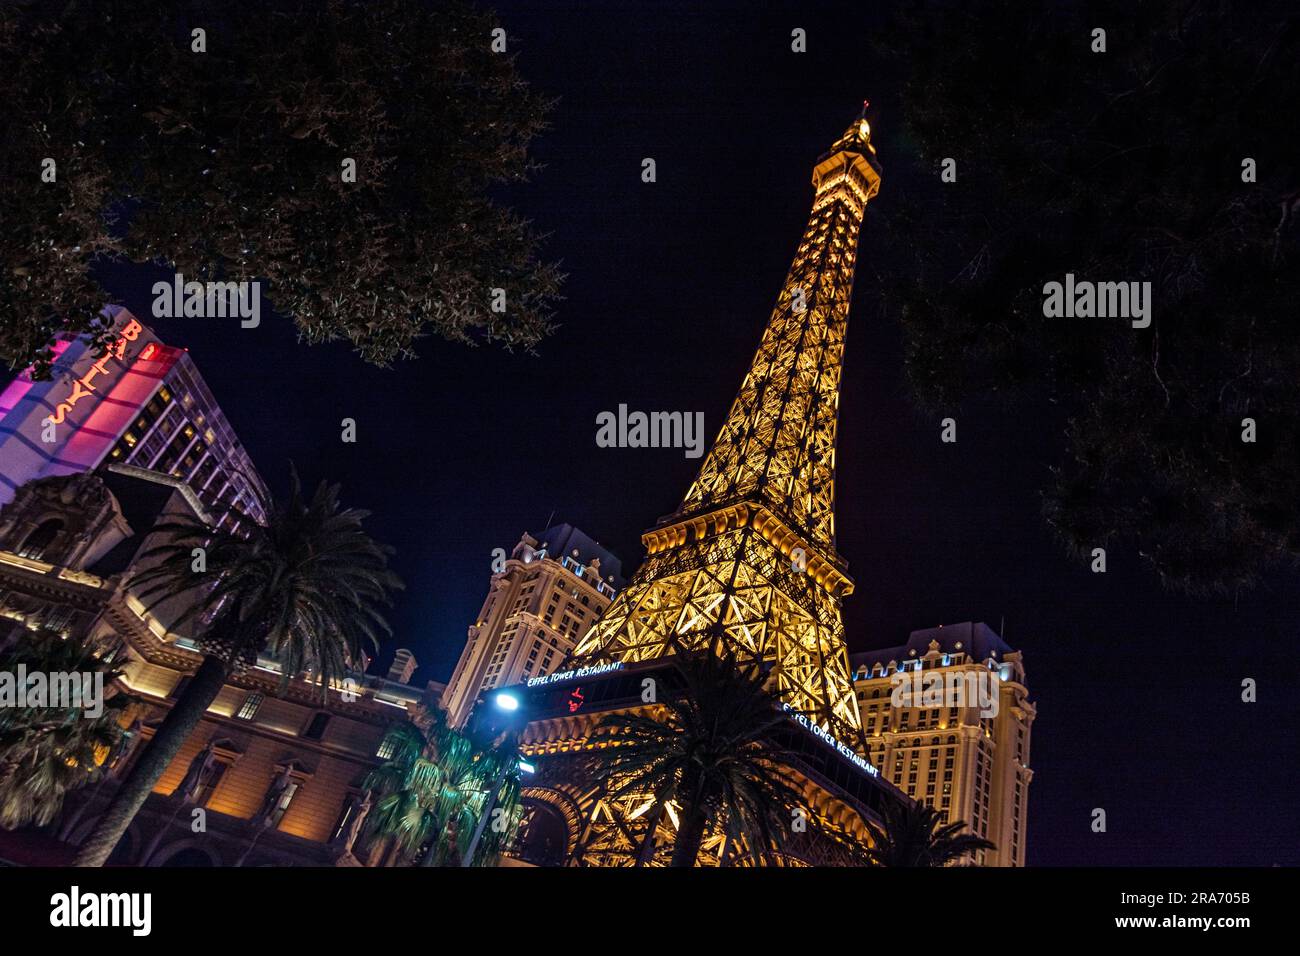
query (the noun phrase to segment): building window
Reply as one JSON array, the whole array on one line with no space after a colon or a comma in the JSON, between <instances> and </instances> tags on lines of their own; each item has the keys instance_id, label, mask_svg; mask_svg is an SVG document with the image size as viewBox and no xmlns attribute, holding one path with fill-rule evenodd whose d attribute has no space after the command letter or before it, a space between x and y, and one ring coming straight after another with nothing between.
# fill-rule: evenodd
<instances>
[{"instance_id":1,"label":"building window","mask_svg":"<svg viewBox=\"0 0 1300 956\"><path fill-rule=\"evenodd\" d=\"M48 630L66 634L75 616L75 609L64 606L50 608L41 623L42 627Z\"/></svg>"},{"instance_id":2,"label":"building window","mask_svg":"<svg viewBox=\"0 0 1300 956\"><path fill-rule=\"evenodd\" d=\"M228 764L218 759L213 765L210 772L200 783L195 792L194 799L195 804L199 806L206 806L207 802L214 793L228 768Z\"/></svg>"},{"instance_id":3,"label":"building window","mask_svg":"<svg viewBox=\"0 0 1300 956\"><path fill-rule=\"evenodd\" d=\"M385 736L378 748L375 755L378 759L385 760L393 759L396 749L396 742L394 737L390 734Z\"/></svg>"},{"instance_id":4,"label":"building window","mask_svg":"<svg viewBox=\"0 0 1300 956\"><path fill-rule=\"evenodd\" d=\"M341 811L331 832L330 843L336 842L340 838L351 821L359 802L359 798L345 797Z\"/></svg>"},{"instance_id":5,"label":"building window","mask_svg":"<svg viewBox=\"0 0 1300 956\"><path fill-rule=\"evenodd\" d=\"M311 740L321 740L330 719L330 715L325 713L317 713L313 717L304 734L304 737Z\"/></svg>"},{"instance_id":6,"label":"building window","mask_svg":"<svg viewBox=\"0 0 1300 956\"><path fill-rule=\"evenodd\" d=\"M40 561L63 527L63 520L55 518L44 521L30 533L18 550L19 556Z\"/></svg>"},{"instance_id":7,"label":"building window","mask_svg":"<svg viewBox=\"0 0 1300 956\"><path fill-rule=\"evenodd\" d=\"M264 699L264 695L257 693L251 693L245 699L241 707L236 715L237 719L249 721L254 718Z\"/></svg>"},{"instance_id":8,"label":"building window","mask_svg":"<svg viewBox=\"0 0 1300 956\"><path fill-rule=\"evenodd\" d=\"M278 828L300 786L300 781L295 779L289 783L277 801L270 815L269 825L273 829Z\"/></svg>"}]
</instances>

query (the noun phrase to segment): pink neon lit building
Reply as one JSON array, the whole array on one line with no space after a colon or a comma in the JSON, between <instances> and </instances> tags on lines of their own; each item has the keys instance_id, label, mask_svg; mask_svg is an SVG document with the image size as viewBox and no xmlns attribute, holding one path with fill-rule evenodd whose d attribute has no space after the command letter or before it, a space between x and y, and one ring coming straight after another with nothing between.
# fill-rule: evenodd
<instances>
[{"instance_id":1,"label":"pink neon lit building","mask_svg":"<svg viewBox=\"0 0 1300 956\"><path fill-rule=\"evenodd\" d=\"M142 468L181 479L208 505L219 511L232 504L257 519L264 518L260 500L265 485L186 350L164 344L127 310L110 306L104 312L113 322L117 337L107 350L95 351L85 337L58 342L53 378L33 383L28 368L0 393L0 506L12 500L18 487L35 478L90 470L107 463Z\"/></svg>"}]
</instances>

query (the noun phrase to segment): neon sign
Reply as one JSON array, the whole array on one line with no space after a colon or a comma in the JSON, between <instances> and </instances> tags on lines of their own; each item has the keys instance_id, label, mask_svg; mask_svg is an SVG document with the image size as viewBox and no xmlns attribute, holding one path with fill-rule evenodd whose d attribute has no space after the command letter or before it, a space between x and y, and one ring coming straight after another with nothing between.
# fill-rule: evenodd
<instances>
[{"instance_id":1,"label":"neon sign","mask_svg":"<svg viewBox=\"0 0 1300 956\"><path fill-rule=\"evenodd\" d=\"M783 703L782 708L793 720L821 740L834 748L838 753L867 774L873 776L879 776L879 769L862 756L813 721L805 714L796 711L787 703Z\"/></svg>"},{"instance_id":2,"label":"neon sign","mask_svg":"<svg viewBox=\"0 0 1300 956\"><path fill-rule=\"evenodd\" d=\"M47 422L58 425L66 420L67 415L80 400L97 391L92 383L97 376L107 374L106 364L110 358L123 362L128 343L136 341L144 328L132 318L122 329L119 338L105 350L83 377L73 382L72 390L68 397L57 405L54 412L47 418Z\"/></svg>"},{"instance_id":3,"label":"neon sign","mask_svg":"<svg viewBox=\"0 0 1300 956\"><path fill-rule=\"evenodd\" d=\"M561 681L575 678L595 676L623 668L623 662L616 661L601 664L584 666L579 668L560 671L547 675L527 678L526 686L531 687L541 685L547 685Z\"/></svg>"}]
</instances>

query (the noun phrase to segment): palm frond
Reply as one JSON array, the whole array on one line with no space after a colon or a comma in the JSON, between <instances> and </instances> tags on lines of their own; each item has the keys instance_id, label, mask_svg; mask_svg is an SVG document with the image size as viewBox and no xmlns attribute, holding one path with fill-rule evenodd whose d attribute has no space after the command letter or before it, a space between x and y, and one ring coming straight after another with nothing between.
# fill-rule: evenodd
<instances>
[{"instance_id":1,"label":"palm frond","mask_svg":"<svg viewBox=\"0 0 1300 956\"><path fill-rule=\"evenodd\" d=\"M789 720L766 688L768 676L760 661L740 660L715 640L704 647L690 648L675 644L675 660L686 687L683 693L662 701L652 711L609 714L592 731L591 743L602 750L596 777L612 798L645 793L656 803L674 800L707 816L747 848L753 862L763 861L785 846L796 816L806 802L788 765L795 757L778 741Z\"/></svg>"},{"instance_id":2,"label":"palm frond","mask_svg":"<svg viewBox=\"0 0 1300 956\"><path fill-rule=\"evenodd\" d=\"M934 808L918 801L904 805L891 805L885 811L883 824L868 820L867 824L872 835L873 845L868 852L868 858L874 865L889 867L940 867L959 860L976 851L995 848L995 844L973 833L965 832L965 822L943 823L944 815Z\"/></svg>"},{"instance_id":3,"label":"palm frond","mask_svg":"<svg viewBox=\"0 0 1300 956\"><path fill-rule=\"evenodd\" d=\"M356 671L363 654L374 649L391 633L383 612L402 583L387 566L392 550L375 542L362 528L368 512L340 507L338 486L322 482L310 498L304 496L297 472L291 472L291 491L283 502L267 501L265 524L245 521L234 527L208 525L195 516L179 515L154 525L136 571L126 583L150 612L171 601L180 608L170 619L172 629L196 624L202 649L225 660L250 662L260 653L268 653L280 660L283 682L308 673L324 694L328 685ZM203 571L194 571L195 549L203 549Z\"/></svg>"}]
</instances>

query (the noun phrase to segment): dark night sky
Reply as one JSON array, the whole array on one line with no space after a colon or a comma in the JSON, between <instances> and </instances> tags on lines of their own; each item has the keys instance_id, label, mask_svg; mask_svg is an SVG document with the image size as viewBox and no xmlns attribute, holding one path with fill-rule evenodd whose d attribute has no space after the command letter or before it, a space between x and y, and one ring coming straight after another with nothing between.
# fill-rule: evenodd
<instances>
[{"instance_id":1,"label":"dark night sky","mask_svg":"<svg viewBox=\"0 0 1300 956\"><path fill-rule=\"evenodd\" d=\"M1040 710L1033 737L1028 850L1030 864L1298 864L1295 659L1281 650L1300 626L1300 597L1292 577L1233 602L1196 600L1165 594L1131 552L1112 548L1105 576L1068 561L1040 519L1036 488L1060 449L1062 423L1043 413L976 407L958 409L959 442L942 445L937 420L919 417L906 400L898 325L878 308L874 275L889 266L889 250L873 244L872 216L889 216L891 194L938 184L908 153L896 80L874 65L866 40L880 15L873 4L709 5L532 2L496 4L526 78L561 101L534 154L546 169L508 199L551 235L545 248L569 273L557 331L535 358L427 341L418 360L387 371L365 366L343 347L298 347L288 322L265 315L259 330L183 319L152 323L164 340L188 347L257 464L278 489L291 458L309 482L325 476L342 482L347 503L374 510L373 532L394 547L407 590L394 614L396 643L415 649L423 678L447 679L486 589L491 551L542 527L552 510L620 554L629 573L642 557L638 534L676 506L698 466L678 450L598 449L594 443L596 413L616 409L703 411L711 440L750 360L808 213L812 164L868 98L884 181L863 233L843 386L837 496L838 546L859 586L845 608L851 650L901 643L912 628L984 619L1025 653L1030 691ZM127 307L147 318L156 272L114 269L109 283ZM1259 704L1239 702L1243 677L1260 681ZM809 53L789 52L790 29L808 29ZM358 444L339 442L341 418L358 420ZM1109 833L1089 831L1094 807L1107 809ZM641 159L657 160L658 183L640 182Z\"/></svg>"}]
</instances>

